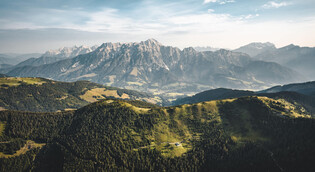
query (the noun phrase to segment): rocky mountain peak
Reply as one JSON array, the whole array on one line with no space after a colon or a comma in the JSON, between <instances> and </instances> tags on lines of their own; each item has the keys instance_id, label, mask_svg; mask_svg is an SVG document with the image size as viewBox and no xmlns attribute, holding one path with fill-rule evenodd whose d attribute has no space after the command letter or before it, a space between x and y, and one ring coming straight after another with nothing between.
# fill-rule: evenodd
<instances>
[{"instance_id":1,"label":"rocky mountain peak","mask_svg":"<svg viewBox=\"0 0 315 172\"><path fill-rule=\"evenodd\" d=\"M41 56L44 57L52 57L69 58L74 57L81 54L85 54L94 51L96 48L96 46L91 47L82 45L82 46L65 47L57 49L58 50L50 50L46 52Z\"/></svg>"},{"instance_id":2,"label":"rocky mountain peak","mask_svg":"<svg viewBox=\"0 0 315 172\"><path fill-rule=\"evenodd\" d=\"M275 45L273 43L267 42L263 43L259 42L255 42L251 43L247 45L243 46L245 47L245 46L253 48L261 49L267 47L271 47L275 48Z\"/></svg>"},{"instance_id":3,"label":"rocky mountain peak","mask_svg":"<svg viewBox=\"0 0 315 172\"><path fill-rule=\"evenodd\" d=\"M299 46L292 44L290 44L281 48L279 49L281 49L289 50L295 48L299 48Z\"/></svg>"},{"instance_id":4,"label":"rocky mountain peak","mask_svg":"<svg viewBox=\"0 0 315 172\"><path fill-rule=\"evenodd\" d=\"M114 50L114 51L118 49L116 48L119 48L123 45L120 43L116 43L106 42L108 43L104 43L96 49L99 51L110 50Z\"/></svg>"},{"instance_id":5,"label":"rocky mountain peak","mask_svg":"<svg viewBox=\"0 0 315 172\"><path fill-rule=\"evenodd\" d=\"M192 47L187 47L189 48L184 48L183 51L184 54L195 54L198 52Z\"/></svg>"},{"instance_id":6,"label":"rocky mountain peak","mask_svg":"<svg viewBox=\"0 0 315 172\"><path fill-rule=\"evenodd\" d=\"M145 41L143 41L139 44L144 44L148 46L156 45L160 46L163 45L156 40L152 38L149 39Z\"/></svg>"}]
</instances>

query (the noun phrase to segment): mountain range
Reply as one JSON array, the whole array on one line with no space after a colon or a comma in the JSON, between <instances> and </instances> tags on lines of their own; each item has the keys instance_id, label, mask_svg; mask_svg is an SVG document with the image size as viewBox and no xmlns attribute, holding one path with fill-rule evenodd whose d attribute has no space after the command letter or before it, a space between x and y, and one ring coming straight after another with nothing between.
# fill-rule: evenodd
<instances>
[{"instance_id":1,"label":"mountain range","mask_svg":"<svg viewBox=\"0 0 315 172\"><path fill-rule=\"evenodd\" d=\"M314 66L315 62L315 47L302 47L295 45L291 44L280 48L275 48L274 44L268 43L252 43L254 44L249 44L238 49L233 51L246 53L250 55L255 59L264 61L275 62L283 66L287 67L296 71L305 76L309 80L315 80L315 70Z\"/></svg>"},{"instance_id":2,"label":"mountain range","mask_svg":"<svg viewBox=\"0 0 315 172\"><path fill-rule=\"evenodd\" d=\"M157 94L176 95L194 93L208 89L222 87L244 89L263 89L275 85L303 81L304 77L297 72L273 62L268 62L257 60L246 54L222 49L214 52L198 52L192 48L186 48L182 50L178 48L163 45L153 39L138 43L104 43L92 52L52 63L38 66L28 66L16 67L6 73L10 76L27 77L39 77L50 78L56 80L65 81L88 80L94 82L112 86L149 92Z\"/></svg>"}]
</instances>

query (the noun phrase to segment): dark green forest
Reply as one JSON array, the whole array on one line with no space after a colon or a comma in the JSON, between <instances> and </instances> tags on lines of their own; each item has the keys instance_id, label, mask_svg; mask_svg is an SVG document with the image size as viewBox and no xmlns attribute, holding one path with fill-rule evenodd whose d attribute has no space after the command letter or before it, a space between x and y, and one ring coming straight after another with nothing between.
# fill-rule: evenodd
<instances>
[{"instance_id":1,"label":"dark green forest","mask_svg":"<svg viewBox=\"0 0 315 172\"><path fill-rule=\"evenodd\" d=\"M31 148L25 153L18 156L7 158L0 158L1 171L314 171L315 153L315 121L306 111L300 112L297 118L292 110L287 109L286 102L280 102L270 98L252 97L245 97L231 100L222 100L170 107L160 107L139 101L130 101L109 99L90 104L75 111L52 113L36 113L16 111L0 111L0 121L5 126L0 138L2 142L7 142L0 148L8 154L13 153L28 140L44 144L41 148ZM299 109L293 104L292 108Z\"/></svg>"}]
</instances>

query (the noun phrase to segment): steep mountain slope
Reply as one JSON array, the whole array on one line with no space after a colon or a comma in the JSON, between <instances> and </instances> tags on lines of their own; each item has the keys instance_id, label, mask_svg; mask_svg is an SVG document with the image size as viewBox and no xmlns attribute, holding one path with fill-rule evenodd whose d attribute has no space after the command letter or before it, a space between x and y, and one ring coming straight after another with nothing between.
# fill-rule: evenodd
<instances>
[{"instance_id":1,"label":"steep mountain slope","mask_svg":"<svg viewBox=\"0 0 315 172\"><path fill-rule=\"evenodd\" d=\"M265 52L269 52L275 50L276 48L274 44L267 42L266 43L254 42L255 43L251 43L247 45L241 47L232 51L236 52L240 52L245 53L251 56L252 57L253 57L261 53Z\"/></svg>"},{"instance_id":2,"label":"steep mountain slope","mask_svg":"<svg viewBox=\"0 0 315 172\"><path fill-rule=\"evenodd\" d=\"M281 48L270 51L263 52L254 57L256 59L273 62L275 62L295 70L312 80L315 80L315 71L314 67L315 61L315 48L313 47L300 47L292 44Z\"/></svg>"},{"instance_id":3,"label":"steep mountain slope","mask_svg":"<svg viewBox=\"0 0 315 172\"><path fill-rule=\"evenodd\" d=\"M32 66L38 66L46 64L54 63L55 62L69 58L72 58L81 54L85 54L93 51L98 47L96 46L89 47L87 46L78 46L80 47L75 46L73 47L64 47L57 50L50 50L44 53L41 57L37 58L31 58L24 61L20 63L13 67Z\"/></svg>"},{"instance_id":4,"label":"steep mountain slope","mask_svg":"<svg viewBox=\"0 0 315 172\"><path fill-rule=\"evenodd\" d=\"M17 145L24 140L35 141L24 153L12 154L11 158L7 158L10 154L0 154L0 164L1 171L10 171L31 169L35 171L72 171L78 169L86 171L210 171L314 171L313 165L315 149L313 144L315 140L315 120L310 117L307 111L302 112L300 107L285 101L276 100L264 97L244 97L244 98L215 101L172 107L153 107L149 104L137 101L105 100L94 103L75 111L59 113L33 113L6 111L0 112L0 120L3 125L1 141L7 144L3 149L14 152L19 150L19 146L6 148L10 145Z\"/></svg>"},{"instance_id":5,"label":"steep mountain slope","mask_svg":"<svg viewBox=\"0 0 315 172\"><path fill-rule=\"evenodd\" d=\"M101 99L112 98L135 100L141 100L162 105L164 101L159 97L148 94L135 91L104 86L86 81L79 81L71 83L63 82L59 82L41 78L25 78L3 77L0 80L0 110L6 109L17 110L41 112L52 112L60 110L67 110L76 109L88 104L89 103L94 102Z\"/></svg>"},{"instance_id":6,"label":"steep mountain slope","mask_svg":"<svg viewBox=\"0 0 315 172\"><path fill-rule=\"evenodd\" d=\"M51 64L34 67L27 66L18 68L6 73L11 76L34 76L50 78L66 81L75 81L79 79L83 79L108 85L150 92L157 94L166 93L193 93L211 88L223 87L236 88L248 88L252 89L265 88L272 85L299 81L302 77L295 72L289 69L273 63L267 63L253 60L247 54L233 52L226 50L221 50L214 52L198 52L191 48L180 49L162 45L155 40L151 39L138 43L127 43L123 44L117 43L104 43L94 51L90 53L80 55L74 58L64 60Z\"/></svg>"}]
</instances>

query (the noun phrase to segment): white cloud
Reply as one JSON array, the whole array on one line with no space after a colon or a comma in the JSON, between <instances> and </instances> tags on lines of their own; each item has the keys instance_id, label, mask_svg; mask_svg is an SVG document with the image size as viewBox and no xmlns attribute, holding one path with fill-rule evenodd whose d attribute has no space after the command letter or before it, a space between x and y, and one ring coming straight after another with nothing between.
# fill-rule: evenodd
<instances>
[{"instance_id":1,"label":"white cloud","mask_svg":"<svg viewBox=\"0 0 315 172\"><path fill-rule=\"evenodd\" d=\"M290 5L290 3L286 2L278 2L270 1L268 2L262 6L263 8L268 9L274 8L278 8Z\"/></svg>"},{"instance_id":2,"label":"white cloud","mask_svg":"<svg viewBox=\"0 0 315 172\"><path fill-rule=\"evenodd\" d=\"M208 9L208 11L207 9L208 13L212 13L216 10L212 9Z\"/></svg>"},{"instance_id":3,"label":"white cloud","mask_svg":"<svg viewBox=\"0 0 315 172\"><path fill-rule=\"evenodd\" d=\"M204 4L210 3L214 3L218 1L216 0L204 0Z\"/></svg>"}]
</instances>

